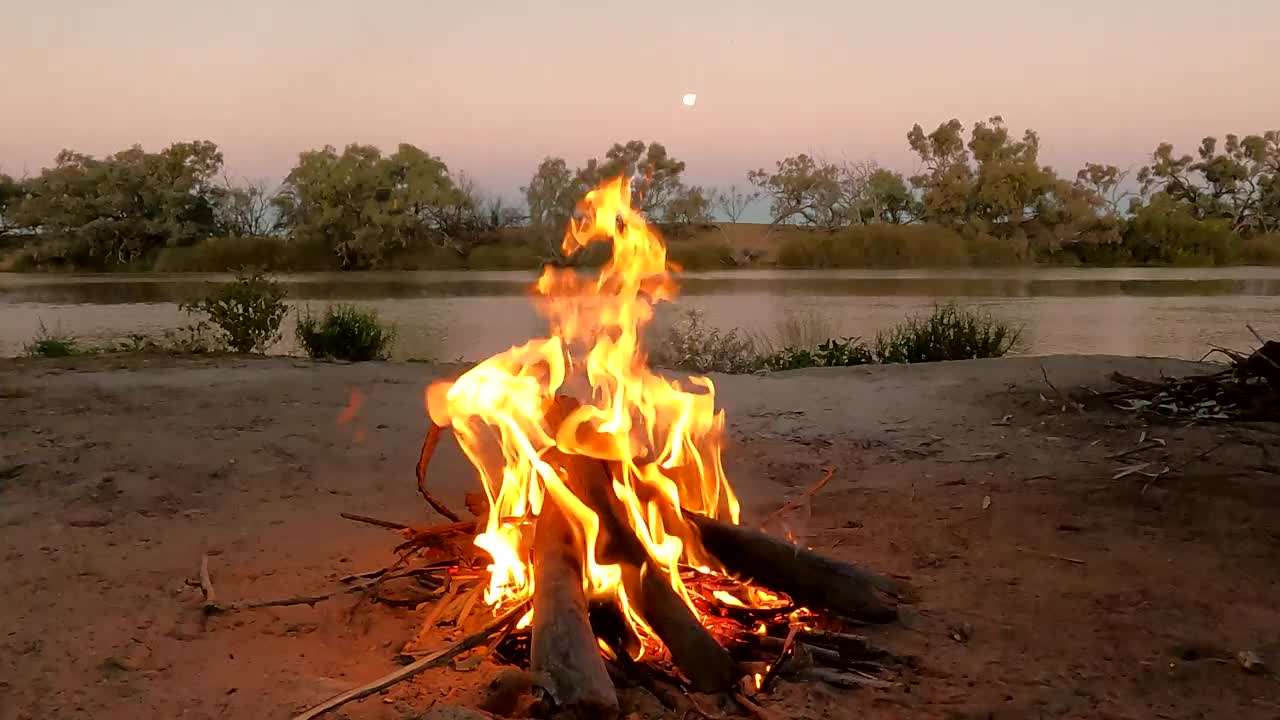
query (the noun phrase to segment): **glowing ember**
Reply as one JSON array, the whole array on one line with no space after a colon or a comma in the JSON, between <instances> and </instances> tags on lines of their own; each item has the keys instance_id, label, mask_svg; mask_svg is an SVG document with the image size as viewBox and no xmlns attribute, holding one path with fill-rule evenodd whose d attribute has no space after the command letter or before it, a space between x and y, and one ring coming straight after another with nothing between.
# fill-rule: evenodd
<instances>
[{"instance_id":1,"label":"glowing ember","mask_svg":"<svg viewBox=\"0 0 1280 720\"><path fill-rule=\"evenodd\" d=\"M658 302L676 295L662 240L632 206L629 183L618 177L587 193L562 243L569 255L595 242L612 241L612 256L594 278L548 267L536 284L535 302L549 321L550 334L487 359L454 381L432 384L427 391L427 408L435 424L452 427L460 446L478 470L491 508L476 544L491 557L485 601L497 609L532 597L534 577L530 559L535 519L548 501L556 504L569 519L584 550L583 586L590 599L616 601L644 646L654 649L656 643L621 582L622 568L601 558L602 530L599 511L554 455L578 456L609 465L609 497L621 504L625 521L676 592L700 619L681 578L680 567L715 568L718 564L703 552L684 513L692 512L738 524L739 505L721 466L724 414L715 410L714 386L709 379L696 377L683 384L650 372L640 337ZM786 603L774 595L750 588L755 594L713 593L723 603L737 607ZM558 413L557 396L577 400L567 411Z\"/></svg>"}]
</instances>

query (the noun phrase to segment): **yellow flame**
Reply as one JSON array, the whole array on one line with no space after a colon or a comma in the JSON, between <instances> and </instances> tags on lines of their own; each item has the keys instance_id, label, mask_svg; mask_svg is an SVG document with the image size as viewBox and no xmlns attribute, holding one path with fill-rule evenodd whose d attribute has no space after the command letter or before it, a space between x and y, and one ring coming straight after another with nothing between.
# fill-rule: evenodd
<instances>
[{"instance_id":1,"label":"yellow flame","mask_svg":"<svg viewBox=\"0 0 1280 720\"><path fill-rule=\"evenodd\" d=\"M627 598L621 582L621 567L602 562L596 554L601 522L594 509L576 495L565 469L546 461L549 450L603 460L615 467L609 490L622 506L627 522L664 576L696 614L679 572L681 564L704 568L716 565L703 552L683 512L688 511L739 522L739 505L723 471L720 455L725 415L715 409L714 384L708 379L670 380L651 373L642 344L642 331L653 316L654 304L677 295L662 240L631 204L631 188L623 178L613 178L586 194L563 240L566 256L596 242L612 242L612 256L595 277L547 267L535 287L535 303L548 320L550 334L488 358L452 382L434 383L426 391L427 410L435 423L452 427L459 445L478 472L491 507L484 530L474 542L491 557L485 601L495 607L530 598L535 584L530 559L533 522L546 502L554 502L573 523L584 548L583 588L594 598L615 598L643 645L652 635ZM580 403L564 418L552 423L547 417L558 395L571 395Z\"/></svg>"}]
</instances>

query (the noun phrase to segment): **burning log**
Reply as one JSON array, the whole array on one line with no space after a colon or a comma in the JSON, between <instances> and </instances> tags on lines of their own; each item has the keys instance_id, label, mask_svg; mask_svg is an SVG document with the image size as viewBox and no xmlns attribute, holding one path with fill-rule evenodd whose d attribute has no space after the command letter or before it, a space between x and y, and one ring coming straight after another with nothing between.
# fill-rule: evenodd
<instances>
[{"instance_id":1,"label":"burning log","mask_svg":"<svg viewBox=\"0 0 1280 720\"><path fill-rule=\"evenodd\" d=\"M896 597L898 590L893 580L848 563L832 559L756 530L727 523L694 513L686 513L685 517L697 528L703 549L722 564L724 570L735 577L790 596L796 603L812 608L819 608L868 622L892 622L897 616L896 609L886 605L880 595Z\"/></svg>"},{"instance_id":2,"label":"burning log","mask_svg":"<svg viewBox=\"0 0 1280 720\"><path fill-rule=\"evenodd\" d=\"M622 585L637 612L666 646L674 664L688 676L694 688L701 692L712 692L725 689L733 683L733 661L729 654L706 629L672 587L669 579L650 556L631 527L624 520L625 510L611 489L612 483L605 463L594 459L553 450L544 455L545 460L566 470L569 484L577 496L599 516L601 528L599 556L603 561L622 565Z\"/></svg>"},{"instance_id":3,"label":"burning log","mask_svg":"<svg viewBox=\"0 0 1280 720\"><path fill-rule=\"evenodd\" d=\"M588 620L586 599L583 592L582 547L563 511L553 502L547 502L539 516L532 551L535 589L533 601L534 613L531 652L531 670L546 677L553 707L566 717L597 718L614 718L619 713L619 703Z\"/></svg>"}]
</instances>

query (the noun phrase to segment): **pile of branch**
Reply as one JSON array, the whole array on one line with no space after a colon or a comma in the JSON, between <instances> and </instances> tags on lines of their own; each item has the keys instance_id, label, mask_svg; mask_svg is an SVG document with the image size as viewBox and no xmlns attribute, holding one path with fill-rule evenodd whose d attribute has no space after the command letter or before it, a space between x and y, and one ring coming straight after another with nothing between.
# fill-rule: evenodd
<instances>
[{"instance_id":1,"label":"pile of branch","mask_svg":"<svg viewBox=\"0 0 1280 720\"><path fill-rule=\"evenodd\" d=\"M1248 354L1217 347L1212 352L1226 357L1230 363L1227 368L1215 373L1148 381L1117 373L1111 374L1110 379L1122 387L1099 395L1121 409L1173 419L1196 421L1221 420L1280 421L1280 341L1263 341L1259 336L1260 347Z\"/></svg>"}]
</instances>

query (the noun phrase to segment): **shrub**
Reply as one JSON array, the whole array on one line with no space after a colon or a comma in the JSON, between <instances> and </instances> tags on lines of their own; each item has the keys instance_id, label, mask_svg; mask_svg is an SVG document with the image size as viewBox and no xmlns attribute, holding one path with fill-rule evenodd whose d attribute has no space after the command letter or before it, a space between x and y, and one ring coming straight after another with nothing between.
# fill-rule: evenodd
<instances>
[{"instance_id":1,"label":"shrub","mask_svg":"<svg viewBox=\"0 0 1280 720\"><path fill-rule=\"evenodd\" d=\"M1020 336L1021 329L999 320L985 312L961 307L953 302L936 307L928 317L914 316L888 330L878 334L872 352L876 361L883 363L911 363L1001 357L1014 348Z\"/></svg>"},{"instance_id":2,"label":"shrub","mask_svg":"<svg viewBox=\"0 0 1280 720\"><path fill-rule=\"evenodd\" d=\"M515 270L536 269L541 267L541 259L532 247L526 245L504 244L488 244L478 246L472 249L465 258L465 263L468 268L476 270Z\"/></svg>"},{"instance_id":3,"label":"shrub","mask_svg":"<svg viewBox=\"0 0 1280 720\"><path fill-rule=\"evenodd\" d=\"M702 312L696 309L688 309L668 328L651 350L650 357L656 365L697 372L713 372L736 373L752 372L765 367L754 341L746 334L737 329L725 332L705 324Z\"/></svg>"},{"instance_id":4,"label":"shrub","mask_svg":"<svg viewBox=\"0 0 1280 720\"><path fill-rule=\"evenodd\" d=\"M300 311L296 328L296 336L300 344L311 358L327 358L351 361L365 361L386 359L395 340L395 330L380 323L376 311L343 304L328 307L321 318L312 315L309 308L304 312Z\"/></svg>"},{"instance_id":5,"label":"shrub","mask_svg":"<svg viewBox=\"0 0 1280 720\"><path fill-rule=\"evenodd\" d=\"M220 285L204 298L193 303L184 303L180 307L188 313L205 315L210 323L220 331L222 345L238 353L263 352L281 337L279 329L287 309L284 300L287 292L278 281L260 270L241 270L232 283Z\"/></svg>"},{"instance_id":6,"label":"shrub","mask_svg":"<svg viewBox=\"0 0 1280 720\"><path fill-rule=\"evenodd\" d=\"M75 337L59 330L50 332L41 320L37 334L32 341L24 345L24 353L31 357L40 357L55 358L72 356L86 352Z\"/></svg>"},{"instance_id":7,"label":"shrub","mask_svg":"<svg viewBox=\"0 0 1280 720\"><path fill-rule=\"evenodd\" d=\"M158 272L226 272L245 267L257 267L267 269L284 269L287 242L280 238L265 236L230 236L211 238L193 245L178 247L167 247L158 252L153 269Z\"/></svg>"},{"instance_id":8,"label":"shrub","mask_svg":"<svg viewBox=\"0 0 1280 720\"><path fill-rule=\"evenodd\" d=\"M1242 260L1247 264L1264 265L1280 265L1280 232L1246 238L1241 244L1240 252Z\"/></svg>"}]
</instances>

